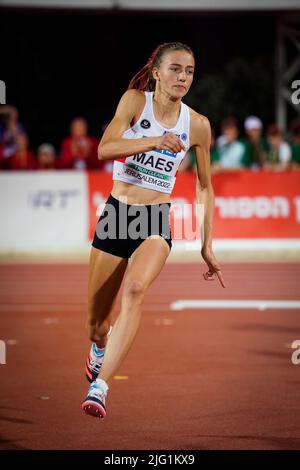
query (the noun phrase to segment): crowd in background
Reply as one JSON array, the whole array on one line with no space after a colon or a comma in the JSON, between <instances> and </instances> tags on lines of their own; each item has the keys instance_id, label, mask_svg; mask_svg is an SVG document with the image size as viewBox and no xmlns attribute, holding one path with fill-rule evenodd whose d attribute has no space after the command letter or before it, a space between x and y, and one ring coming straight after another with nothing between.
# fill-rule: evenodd
<instances>
[{"instance_id":1,"label":"crowd in background","mask_svg":"<svg viewBox=\"0 0 300 470\"><path fill-rule=\"evenodd\" d=\"M294 120L290 125L288 139L284 138L281 131L276 124L271 124L264 129L262 121L256 116L250 116L245 119L242 130L236 117L228 117L223 120L220 128L221 132L219 136L215 135L214 129L212 129L211 162L212 174L226 171L255 170L271 170L275 171L300 170L300 118ZM75 117L70 124L70 135L65 137L62 141L58 153L51 143L47 142L42 143L34 153L30 148L29 137L23 124L19 122L18 111L14 106L2 105L0 109L0 170L67 170L94 170L111 172L113 167L113 160L105 161L99 161L97 154L99 140L88 134L88 122L82 117ZM195 152L192 147L178 170L182 172L190 171L196 168L196 157Z\"/></svg>"},{"instance_id":2,"label":"crowd in background","mask_svg":"<svg viewBox=\"0 0 300 470\"><path fill-rule=\"evenodd\" d=\"M90 170L103 170L105 166L105 162L99 161L97 155L98 139L89 135L87 122L84 118L78 117L72 120L70 127L70 135L65 137L62 141L58 153L52 144L48 142L41 143L34 153L30 148L29 141L29 137L23 125L19 121L17 108L10 106L2 106L0 109L0 170L43 170L68 169L81 170L85 169Z\"/></svg>"},{"instance_id":3,"label":"crowd in background","mask_svg":"<svg viewBox=\"0 0 300 470\"><path fill-rule=\"evenodd\" d=\"M280 129L275 123L267 126L265 133L262 121L256 116L248 116L243 123L243 134L239 127L238 120L234 117L228 117L223 120L221 124L221 133L217 138L213 129L212 132L212 142L210 152L212 173L218 173L228 171L238 171L247 169L253 171L258 170L281 171L300 170L300 119L296 119L291 123L289 139L285 140ZM183 163L180 171L185 171L196 167L196 158L194 149L192 147Z\"/></svg>"}]
</instances>

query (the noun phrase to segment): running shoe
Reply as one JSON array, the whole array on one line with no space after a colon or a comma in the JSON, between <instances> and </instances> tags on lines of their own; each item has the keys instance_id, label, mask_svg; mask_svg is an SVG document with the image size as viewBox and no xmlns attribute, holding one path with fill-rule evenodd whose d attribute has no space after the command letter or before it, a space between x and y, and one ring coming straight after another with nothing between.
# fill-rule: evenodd
<instances>
[{"instance_id":1,"label":"running shoe","mask_svg":"<svg viewBox=\"0 0 300 470\"><path fill-rule=\"evenodd\" d=\"M89 354L87 355L85 367L85 371L87 380L91 383L96 380L98 376L103 362L105 351L106 350L103 350L99 351L96 344L93 342L91 346ZM112 325L107 335L109 337L111 333L112 329Z\"/></svg>"},{"instance_id":2,"label":"running shoe","mask_svg":"<svg viewBox=\"0 0 300 470\"><path fill-rule=\"evenodd\" d=\"M105 402L108 390L108 386L105 381L101 379L98 379L92 383L89 388L87 396L85 400L82 404L82 409L85 413L94 417L98 417L100 420L106 416L106 409Z\"/></svg>"}]
</instances>

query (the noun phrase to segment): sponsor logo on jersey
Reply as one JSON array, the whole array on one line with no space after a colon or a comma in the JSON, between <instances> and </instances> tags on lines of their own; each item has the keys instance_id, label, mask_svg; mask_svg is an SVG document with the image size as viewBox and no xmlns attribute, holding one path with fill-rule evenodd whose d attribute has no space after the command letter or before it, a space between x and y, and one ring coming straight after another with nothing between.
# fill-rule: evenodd
<instances>
[{"instance_id":1,"label":"sponsor logo on jersey","mask_svg":"<svg viewBox=\"0 0 300 470\"><path fill-rule=\"evenodd\" d=\"M172 179L172 176L163 174L163 173L158 172L151 169L148 169L134 163L127 163L126 166L135 170L138 172L145 174L150 175L154 177L169 181L173 180Z\"/></svg>"},{"instance_id":2,"label":"sponsor logo on jersey","mask_svg":"<svg viewBox=\"0 0 300 470\"><path fill-rule=\"evenodd\" d=\"M182 133L181 136L181 140L186 141L187 139L187 134L186 133Z\"/></svg>"},{"instance_id":3,"label":"sponsor logo on jersey","mask_svg":"<svg viewBox=\"0 0 300 470\"><path fill-rule=\"evenodd\" d=\"M157 152L173 158L176 158L177 154L174 154L166 150L161 149L157 149L153 151L156 152Z\"/></svg>"},{"instance_id":4,"label":"sponsor logo on jersey","mask_svg":"<svg viewBox=\"0 0 300 470\"><path fill-rule=\"evenodd\" d=\"M151 126L150 120L149 122L147 119L143 119L141 122L141 124L140 124L142 128L147 129L149 129Z\"/></svg>"}]
</instances>

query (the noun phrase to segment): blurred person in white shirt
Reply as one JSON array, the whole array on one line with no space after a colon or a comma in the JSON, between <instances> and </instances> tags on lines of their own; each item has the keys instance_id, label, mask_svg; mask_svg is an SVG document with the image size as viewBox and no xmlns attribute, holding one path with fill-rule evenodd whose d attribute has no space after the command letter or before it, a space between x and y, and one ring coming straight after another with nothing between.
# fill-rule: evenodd
<instances>
[{"instance_id":1,"label":"blurred person in white shirt","mask_svg":"<svg viewBox=\"0 0 300 470\"><path fill-rule=\"evenodd\" d=\"M266 140L263 134L263 124L260 118L256 116L249 116L244 120L245 138L243 141L246 147L247 157L248 166L253 170L257 170L261 169L264 165L265 159L265 154L268 149L268 145Z\"/></svg>"},{"instance_id":2,"label":"blurred person in white shirt","mask_svg":"<svg viewBox=\"0 0 300 470\"><path fill-rule=\"evenodd\" d=\"M212 163L212 172L232 171L243 170L246 166L245 162L246 152L246 147L239 139L239 129L237 119L234 117L228 117L222 121L221 127L222 135L217 140L217 144L219 159Z\"/></svg>"}]
</instances>

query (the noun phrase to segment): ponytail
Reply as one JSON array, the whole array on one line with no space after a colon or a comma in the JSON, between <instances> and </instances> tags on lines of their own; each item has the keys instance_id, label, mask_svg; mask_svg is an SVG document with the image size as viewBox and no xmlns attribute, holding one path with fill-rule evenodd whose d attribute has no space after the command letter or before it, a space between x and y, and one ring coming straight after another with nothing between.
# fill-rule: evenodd
<instances>
[{"instance_id":1,"label":"ponytail","mask_svg":"<svg viewBox=\"0 0 300 470\"><path fill-rule=\"evenodd\" d=\"M155 81L151 75L151 70L152 70L149 65L149 63L147 63L138 73L134 75L129 84L128 89L138 89L144 91L154 91L155 89Z\"/></svg>"},{"instance_id":2,"label":"ponytail","mask_svg":"<svg viewBox=\"0 0 300 470\"><path fill-rule=\"evenodd\" d=\"M165 53L168 52L180 50L183 50L189 53L194 57L192 49L188 46L182 43L178 42L171 43L165 43L158 46L151 55L146 64L138 73L134 75L129 84L128 89L138 89L144 91L155 91L156 81L152 75L152 69L159 66Z\"/></svg>"}]
</instances>

